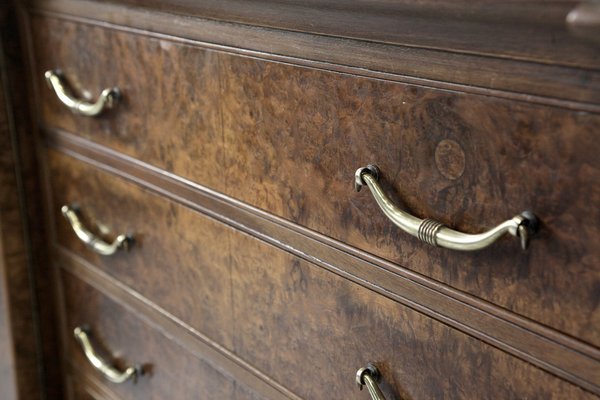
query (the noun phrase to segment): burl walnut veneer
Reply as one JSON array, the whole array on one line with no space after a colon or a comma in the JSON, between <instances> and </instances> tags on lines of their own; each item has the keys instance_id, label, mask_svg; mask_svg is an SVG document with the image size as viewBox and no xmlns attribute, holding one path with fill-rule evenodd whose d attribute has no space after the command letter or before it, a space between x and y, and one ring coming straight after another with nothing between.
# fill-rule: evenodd
<instances>
[{"instance_id":1,"label":"burl walnut veneer","mask_svg":"<svg viewBox=\"0 0 600 400\"><path fill-rule=\"evenodd\" d=\"M462 1L214 0L29 0L0 7L1 20L11 20L23 54L11 59L1 47L4 92L0 93L0 140L12 146L1 154L3 183L16 188L0 197L0 309L13 313L0 315L0 348L11 354L0 382L10 382L11 399L128 399L591 399L600 396L600 141L600 48L595 37L600 11L597 3L524 1L501 4ZM382 189L402 210L464 232L477 234L527 210L540 222L527 250L522 250L518 238L507 235L483 250L464 252L432 246L402 231L378 207L370 190L355 191L355 171L370 164L378 165ZM68 109L96 101L104 89L119 88L113 105L92 117ZM129 240L100 255L89 242L110 242L125 234ZM371 385L371 392L357 388L357 371L371 363L380 375L358 376L358 383ZM12 340L21 325L34 336ZM23 90L11 97L11 89L27 75ZM14 312L28 308L25 318L14 318ZM6 225L19 232L9 237Z\"/></svg>"}]
</instances>

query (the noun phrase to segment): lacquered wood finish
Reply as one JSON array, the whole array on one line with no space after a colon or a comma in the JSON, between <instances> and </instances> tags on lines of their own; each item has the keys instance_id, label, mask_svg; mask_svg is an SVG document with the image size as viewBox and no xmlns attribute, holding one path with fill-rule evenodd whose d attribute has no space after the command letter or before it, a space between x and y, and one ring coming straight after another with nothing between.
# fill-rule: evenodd
<instances>
[{"instance_id":1,"label":"lacquered wood finish","mask_svg":"<svg viewBox=\"0 0 600 400\"><path fill-rule=\"evenodd\" d=\"M226 347L231 347L232 316L231 311L231 290L228 265L229 247L225 239L228 228L179 205L167 201L149 192L100 172L91 166L51 151L48 160L52 182L53 215L57 241L73 252L95 264L152 301ZM77 237L60 211L62 204L78 203L85 224L94 232L101 235L101 229L108 231L106 235L124 232L132 234L135 240L129 251L120 251L112 256L100 256L88 249Z\"/></svg>"},{"instance_id":2,"label":"lacquered wood finish","mask_svg":"<svg viewBox=\"0 0 600 400\"><path fill-rule=\"evenodd\" d=\"M38 233L31 234L28 224L29 219L35 214L33 204L26 198L36 192L38 184L35 173L35 158L31 150L33 144L27 99L25 62L22 58L22 44L13 1L5 1L0 4L0 356L0 398L8 400L40 400L59 395L58 385L46 382L49 378L59 376L60 365L54 365L54 370L46 374L42 367L44 360L43 353L49 347L55 348L53 331L46 328L47 317L52 318L52 311L39 319L39 299L45 299L47 286L38 282L44 274L36 262L37 258L31 251L31 242ZM48 335L37 335L41 330ZM48 305L51 310L54 305L49 301Z\"/></svg>"},{"instance_id":3,"label":"lacquered wood finish","mask_svg":"<svg viewBox=\"0 0 600 400\"><path fill-rule=\"evenodd\" d=\"M226 399L245 398L236 396L236 384L228 377L224 375L202 360L191 355L137 317L99 292L68 273L63 272L61 276L65 299L66 321L65 332L70 332L73 327L85 324L92 330L94 343L112 357L116 365L121 367L131 362L140 362L145 372L135 383L130 381L122 384L103 383L121 399L164 399L221 398ZM74 338L67 342L67 358L86 374L97 376L98 372L92 368Z\"/></svg>"},{"instance_id":4,"label":"lacquered wood finish","mask_svg":"<svg viewBox=\"0 0 600 400\"><path fill-rule=\"evenodd\" d=\"M310 228L488 300L597 345L600 341L600 330L591 328L600 322L596 299L600 282L600 253L595 243L600 239L599 209L587 205L600 203L600 164L596 134L600 129L599 116L457 93L438 91L223 55L223 114L228 182L225 193ZM372 162L382 170L382 182L398 203L419 217L435 219L464 232L480 232L525 210L533 210L542 222L541 231L527 252L522 252L514 239L502 241L481 252L468 254L433 248L401 232L381 213L368 191L353 192L354 170Z\"/></svg>"},{"instance_id":5,"label":"lacquered wood finish","mask_svg":"<svg viewBox=\"0 0 600 400\"><path fill-rule=\"evenodd\" d=\"M62 347L48 353L50 339L41 343L46 360L59 353L56 372L39 376L62 376L67 398L93 398L366 399L353 383L356 370L370 361L380 366L386 398L547 398L588 399L600 395L599 249L600 165L596 135L600 127L600 57L591 45L570 35L563 18L577 4L570 0L543 6L531 1L506 4L416 1L251 1L28 0L19 4L29 57L33 122L29 131L40 133L36 144L44 182L44 223L32 206L20 206L42 229L23 241L51 251L35 251L45 268L32 261L30 271L41 283L28 294L40 292L41 336L52 338L43 328L49 319L59 327ZM401 233L380 213L368 191L353 192L353 171L369 163L380 166L384 189L402 206L419 217L436 219L463 232L478 232L529 208L541 219L541 230L526 253L519 250L518 241L506 239L477 254L435 249ZM118 85L124 97L115 109L95 119L77 116L64 109L43 80L44 71L61 67L74 92L85 99L95 98L101 89ZM94 342L122 368L132 362L143 362L148 373L135 384L110 385L88 364L71 332L75 325L90 325ZM80 243L60 213L61 205L77 203L85 223L108 241L123 232L135 236L131 251L100 258ZM33 197L38 184L33 178L20 193ZM58 304L48 300L55 284ZM4 239L3 215L0 209L0 239Z\"/></svg>"},{"instance_id":6,"label":"lacquered wood finish","mask_svg":"<svg viewBox=\"0 0 600 400\"><path fill-rule=\"evenodd\" d=\"M232 233L232 240L245 251L233 254L234 309L237 328L234 343L237 352L304 398L311 399L365 399L366 395L351 384L356 371L370 361L378 365L382 374L382 389L388 398L428 399L439 398L501 398L505 399L536 398L590 398L594 397L545 373L396 303L311 264L274 249L253 238ZM319 378L306 385L307 377L315 375Z\"/></svg>"},{"instance_id":7,"label":"lacquered wood finish","mask_svg":"<svg viewBox=\"0 0 600 400\"><path fill-rule=\"evenodd\" d=\"M455 52L466 52L491 56L508 57L598 69L600 59L593 47L569 34L567 27L567 14L581 2L574 0L545 3L542 8L535 0L518 2L496 3L461 1L443 2L427 0L405 1L368 0L348 2L341 0L288 1L263 0L255 1L225 0L211 0L200 2L192 0L110 0L114 3L139 6L153 11L164 11L179 14L281 29L415 47L438 48Z\"/></svg>"},{"instance_id":8,"label":"lacquered wood finish","mask_svg":"<svg viewBox=\"0 0 600 400\"><path fill-rule=\"evenodd\" d=\"M364 360L376 360L389 379L384 384L390 398L401 395L417 398L427 398L450 394L454 398L485 398L501 392L503 398L547 398L551 393L559 398L586 398L583 392L492 348L405 308L364 288L232 230L219 233L221 246L243 250L223 260L231 274L222 274L221 280L232 283L232 323L230 327L219 326L224 337L231 335L234 352L303 398L325 398L335 392L334 398L362 399L364 395L348 382ZM133 353L141 357L146 353L139 347L117 339L120 328L130 333L144 331L141 326L129 326L131 317L120 317L117 308L66 272L63 279L68 327L85 323L85 319L96 321L92 328L106 333L99 340L117 354ZM125 184L118 185L116 180L63 156L51 155L50 160L55 166L52 175L68 175L65 171L77 171L92 181L104 176L101 186L109 193L111 187L120 186L123 208L133 201L123 196L140 190ZM112 389L126 398L138 398L137 387L145 394L143 377L137 385L126 384ZM161 348L161 357L150 364L175 363L182 355L170 357L164 346L151 342L149 348ZM75 341L66 344L77 366L86 362ZM316 368L325 372L312 385L306 385L304 378ZM144 275L171 288L176 286L146 270ZM94 191L77 179L73 179L74 185L93 195ZM218 225L205 224L205 230L209 236L213 230L222 231ZM168 384L158 382L151 392L153 396ZM173 299L184 299L181 289L170 293ZM173 220L191 221L194 217L174 215ZM411 369L423 371L412 379L408 373ZM135 211L131 208L129 221L135 221ZM68 237L68 231L58 235L61 241ZM69 186L59 186L61 192L69 192ZM340 347L347 349L343 352L327 350ZM86 257L85 249L74 249ZM178 392L175 398L188 398ZM166 237L171 236L166 230L160 229ZM144 343L146 336L142 335L138 342ZM456 366L457 353L462 362ZM63 169L56 169L57 159ZM530 382L544 382L543 387ZM232 394L224 394L225 398L234 398ZM140 215L149 216L142 208ZM426 370L425 365L437 366ZM129 360L124 360L121 367L125 366ZM201 280L192 280L196 286ZM151 195L146 193L146 203ZM110 268L118 268L117 262Z\"/></svg>"},{"instance_id":9,"label":"lacquered wood finish","mask_svg":"<svg viewBox=\"0 0 600 400\"><path fill-rule=\"evenodd\" d=\"M97 167L132 181L152 191L157 191L173 201L182 203L223 223L256 237L274 246L356 283L456 329L503 350L536 366L588 389L595 393L600 393L598 377L600 372L600 352L595 348L536 323L487 303L425 277L288 222L189 182L183 181L164 171L159 171L145 164L65 132L49 132L50 145Z\"/></svg>"},{"instance_id":10,"label":"lacquered wood finish","mask_svg":"<svg viewBox=\"0 0 600 400\"><path fill-rule=\"evenodd\" d=\"M188 171L187 175L198 177L200 182L214 187L221 178L212 172L214 166L222 163L221 149L213 144L221 141L221 123L217 101L219 96L218 61L215 53L188 46L177 45L167 40L148 40L141 36L128 34L50 19L35 18L31 20L36 56L36 76L42 119L51 124L111 146L125 153L147 160L160 167L177 172ZM105 87L118 87L123 96L114 109L94 118L73 114L56 97L55 93L47 86L44 76L45 70L62 69L63 75L76 94L96 98Z\"/></svg>"},{"instance_id":11,"label":"lacquered wood finish","mask_svg":"<svg viewBox=\"0 0 600 400\"><path fill-rule=\"evenodd\" d=\"M594 136L600 125L598 116L559 109L319 71L197 49L162 41L172 54L205 61L200 80L215 82L214 93L206 100L215 120L222 117L222 124L198 124L193 120L178 121L165 138L163 125L145 125L146 138L124 146L121 129L128 129L131 112L99 121L76 118L60 108L45 112L47 124L70 130L246 202L391 261L597 345L600 341L599 330L589 328L598 322L595 291L600 279L596 266L600 261L594 238L600 237L597 224L582 224L578 221L599 219L596 208L585 207L583 201L598 202L598 162ZM465 232L479 232L530 208L539 216L543 225L539 240L534 240L528 253L519 252L517 243L507 240L477 254L460 254L430 247L400 232L381 214L367 192L356 194L351 189L355 169L375 162L383 171L383 182L398 200L419 217L433 218ZM50 19L36 19L38 35L61 37L96 38L115 54L133 46L120 43L142 43L141 37ZM79 63L76 54L88 51L83 45L60 47L64 58ZM50 91L40 86L44 107L60 106ZM40 48L38 76L54 57ZM162 55L154 56L140 44L138 57L160 61ZM80 75L89 67L92 76L99 76L102 68L81 62ZM121 122L120 126L102 133L96 124ZM204 95L204 83L198 83L197 92ZM548 181L565 189L558 192Z\"/></svg>"},{"instance_id":12,"label":"lacquered wood finish","mask_svg":"<svg viewBox=\"0 0 600 400\"><path fill-rule=\"evenodd\" d=\"M205 236L219 236L220 244L214 247L242 250L215 261L225 263L219 268L223 282L231 282L231 326L220 326L222 337L232 337L232 351L303 398L325 398L331 390L342 398L362 398L362 394L346 382L365 360L374 360L383 365L391 383L386 386L390 396L402 394L411 398L428 398L450 394L455 398L488 397L495 393L502 393L502 398L520 398L524 393L532 398L545 398L551 393L559 397L586 398L583 392L488 346L356 284L233 230L204 223ZM75 187L90 193L91 198L97 197L96 192L67 171L77 171L91 181L98 181L108 195L113 190L132 221L137 221L135 214L149 216L143 209L130 207L139 192L144 193L147 204L153 195L94 170L85 164L51 151L52 176L63 175ZM58 234L58 240L82 256L101 265L106 263L75 243L74 235L67 231ZM311 385L304 385L304 379L317 366L327 373ZM170 287L175 286L146 267L145 275ZM192 223L201 216L174 214L173 219ZM175 301L188 297L179 289L170 294ZM113 270L119 263L101 267L120 278ZM70 193L69 184L55 186L61 192ZM411 378L408 372L413 368L422 372ZM450 354L459 355L462 361L459 366ZM171 236L165 228L160 230L166 237ZM195 279L189 283L197 286L201 280ZM543 388L530 382L544 382ZM332 350L341 347L348 350L343 352ZM135 287L135 283L123 279L127 284ZM148 293L150 300L157 297L152 293ZM190 315L184 315L183 319L191 321ZM424 365L436 365L428 370ZM151 218L156 226L159 219ZM58 226L66 224L58 219ZM441 349L434 352L432 346Z\"/></svg>"}]
</instances>

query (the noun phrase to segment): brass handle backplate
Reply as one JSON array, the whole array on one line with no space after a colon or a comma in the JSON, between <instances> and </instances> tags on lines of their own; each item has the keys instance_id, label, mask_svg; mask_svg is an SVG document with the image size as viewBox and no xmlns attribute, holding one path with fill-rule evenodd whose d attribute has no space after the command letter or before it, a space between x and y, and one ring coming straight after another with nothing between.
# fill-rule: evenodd
<instances>
[{"instance_id":1,"label":"brass handle backplate","mask_svg":"<svg viewBox=\"0 0 600 400\"><path fill-rule=\"evenodd\" d=\"M380 373L378 369L370 362L366 367L359 369L356 374L356 383L361 391L365 385L368 391L371 396L372 400L386 400L385 397L379 388L377 384L380 379Z\"/></svg>"},{"instance_id":2,"label":"brass handle backplate","mask_svg":"<svg viewBox=\"0 0 600 400\"><path fill-rule=\"evenodd\" d=\"M127 368L122 372L113 367L97 354L89 339L88 332L83 327L76 327L74 330L74 336L80 344L86 357L92 365L106 377L110 381L114 383L122 383L131 379L135 381L141 373L141 368L138 366L132 366Z\"/></svg>"},{"instance_id":3,"label":"brass handle backplate","mask_svg":"<svg viewBox=\"0 0 600 400\"><path fill-rule=\"evenodd\" d=\"M50 70L45 72L45 77L48 84L54 91L59 100L68 108L75 113L87 116L96 116L101 114L102 112L115 106L120 97L120 92L118 88L107 88L103 90L98 98L93 104L76 98L70 92L67 88L67 85L62 74L59 70Z\"/></svg>"},{"instance_id":4,"label":"brass handle backplate","mask_svg":"<svg viewBox=\"0 0 600 400\"><path fill-rule=\"evenodd\" d=\"M365 185L369 188L378 205L387 217L402 230L428 244L455 250L470 251L482 249L490 245L507 233L520 239L521 247L525 250L528 246L530 237L536 232L538 223L537 218L530 212L526 211L508 220L485 232L477 234L469 234L456 231L445 226L441 223L430 219L421 219L410 214L396 206L384 192L378 181L380 173L378 168L372 165L358 169L355 174L355 190L359 191Z\"/></svg>"},{"instance_id":5,"label":"brass handle backplate","mask_svg":"<svg viewBox=\"0 0 600 400\"><path fill-rule=\"evenodd\" d=\"M133 242L133 238L131 235L123 234L118 235L112 243L108 243L95 235L87 229L86 229L78 215L76 208L67 205L61 206L61 212L70 224L77 237L91 249L98 254L103 255L113 255L120 249L128 250Z\"/></svg>"}]
</instances>

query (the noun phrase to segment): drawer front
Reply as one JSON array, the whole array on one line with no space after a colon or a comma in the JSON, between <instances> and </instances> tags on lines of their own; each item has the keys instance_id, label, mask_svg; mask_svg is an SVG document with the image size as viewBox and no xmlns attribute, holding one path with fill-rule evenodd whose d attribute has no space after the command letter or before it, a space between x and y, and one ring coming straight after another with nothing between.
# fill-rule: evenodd
<instances>
[{"instance_id":1,"label":"drawer front","mask_svg":"<svg viewBox=\"0 0 600 400\"><path fill-rule=\"evenodd\" d=\"M65 313L65 336L67 359L78 375L86 375L98 380L120 399L252 399L249 389L237 384L229 377L216 370L213 366L185 351L185 349L145 323L120 304L116 303L91 286L64 270L61 274ZM114 367L123 368L133 363L140 364L144 372L135 382L129 381L118 384L112 383L101 377L100 373L92 367L72 333L74 328L85 324L90 332L90 340L99 352L103 352L105 358L114 362ZM84 392L85 388L78 388L78 392Z\"/></svg>"},{"instance_id":2,"label":"drawer front","mask_svg":"<svg viewBox=\"0 0 600 400\"><path fill-rule=\"evenodd\" d=\"M592 205L600 204L600 142L596 139L600 126L600 116L482 96L436 90L232 56L221 55L223 116L226 157L226 194L327 235L597 345L600 345L600 330L589 328L599 324L598 289L600 285L600 208ZM401 208L418 217L434 219L462 232L479 233L526 210L531 210L541 219L541 229L526 252L521 251L517 238L508 237L478 252L461 252L433 247L397 229L378 208L369 190L353 191L354 171L369 164L379 165L383 188Z\"/></svg>"},{"instance_id":3,"label":"drawer front","mask_svg":"<svg viewBox=\"0 0 600 400\"><path fill-rule=\"evenodd\" d=\"M433 398L551 398L582 399L594 397L580 389L468 336L407 308L398 303L240 232L211 223L203 224L202 237L197 230L184 241L199 248L226 247L230 256L212 260L222 272L221 281L231 282L231 292L216 294L209 299L195 297L191 287L204 294L207 288L199 289L202 279L190 276L176 257L171 264L159 265L160 259L157 255L167 250L153 240L150 233L142 235L142 247L110 259L99 258L80 246L65 222L59 219L57 225L59 242L64 246L79 254L161 304L171 304L159 294L168 293L175 305L187 299L191 311L185 314L175 307L184 320L191 319L207 328L195 314L203 315L212 303L231 315L228 325L219 324L219 336L229 338L232 352L302 398L364 399L367 394L358 390L354 383L355 372L369 362L375 362L383 376L381 386L388 398L428 399ZM61 179L71 184L54 184L55 195L85 194L93 206L89 214L107 216L108 225L125 229L127 225L117 225L145 220L161 228L162 237L169 238L191 230L183 228L172 232L152 210L162 210L161 203L168 203L141 189L68 157L51 152L49 157L54 183ZM106 343L121 358L128 354L122 344L112 339L121 333L115 328L106 328L116 312L106 304L110 301L67 273L62 273L69 328L86 323L102 333L101 343ZM185 220L192 224L206 217L182 211L177 212L176 220ZM127 325L130 318L117 316L113 324L134 333L138 329ZM123 214L101 213L103 207L112 208L108 199L122 205ZM75 343L69 343L75 361L85 361ZM154 249L153 255L140 255L144 262L135 260L135 250L142 254L149 248ZM179 276L188 282L189 286L177 286L172 279ZM155 268L169 271L168 277L146 270ZM202 239L213 235L219 238L219 244ZM100 206L92 200L99 198L107 204ZM89 321L101 321L97 329ZM177 363L177 371L188 370ZM231 298L231 303L223 303L223 298ZM228 304L230 310L224 310L223 304ZM149 287L140 287L139 280ZM312 377L307 385L306 376ZM84 182L96 182L93 186ZM163 348L158 344L150 347Z\"/></svg>"},{"instance_id":4,"label":"drawer front","mask_svg":"<svg viewBox=\"0 0 600 400\"><path fill-rule=\"evenodd\" d=\"M595 397L534 367L371 291L250 237L232 232L232 241L239 250L233 253L233 268L235 323L234 347L241 356L305 399L368 399L368 394L358 391L353 381L356 371L371 361L378 365L382 376L381 386L388 399L525 399L582 399Z\"/></svg>"},{"instance_id":5,"label":"drawer front","mask_svg":"<svg viewBox=\"0 0 600 400\"><path fill-rule=\"evenodd\" d=\"M84 258L182 320L228 348L231 344L231 290L227 260L229 249L226 240L228 228L186 208L168 201L123 180L113 177L71 157L52 151L48 151L48 166L52 190L52 208L57 240L64 247ZM78 203L82 222L94 233L100 235L103 229L109 232L104 236L108 242L120 233L131 233L135 241L128 251L120 250L110 256L98 255L84 245L76 236L67 220L61 214L61 205Z\"/></svg>"},{"instance_id":6,"label":"drawer front","mask_svg":"<svg viewBox=\"0 0 600 400\"><path fill-rule=\"evenodd\" d=\"M218 135L202 138L203 130L186 120L192 110L162 99L155 105L137 105L140 119L152 121L138 131L139 145L123 145L105 137L100 126L81 127L67 112L43 111L48 124L73 131L269 212L498 305L594 345L600 345L600 329L589 329L600 324L597 289L600 285L600 248L595 244L600 238L600 208L589 205L600 203L600 157L596 134L600 129L600 115L483 96L440 90L287 65L200 49L76 23L49 19L39 20L38 35L76 37L76 46L57 44L60 51L36 50L41 60L77 59L82 51L90 57L96 52L85 48L99 36L106 52L120 53L119 42L134 43L146 54L145 46L154 46L146 58L165 60L182 66L216 64L213 72L191 74L194 78L172 88L185 101L190 91L211 99L223 124L216 123ZM384 188L397 203L419 218L432 218L460 231L477 233L530 209L541 219L541 230L525 253L515 238L501 240L483 251L464 253L432 247L400 231L379 211L369 191L353 192L354 172L370 162L379 165ZM138 72L133 60L122 68L141 77L136 82L141 91L150 81L171 88L172 70L163 70L153 78ZM204 83L192 79L218 80L216 92L203 91ZM183 116L180 122L167 119L163 114ZM153 118L170 121L168 126L161 123Z\"/></svg>"},{"instance_id":7,"label":"drawer front","mask_svg":"<svg viewBox=\"0 0 600 400\"><path fill-rule=\"evenodd\" d=\"M214 52L175 43L52 18L33 17L31 21L35 61L34 76L39 97L39 110L43 124L72 132L165 169L171 170L185 176L194 176L197 181L208 186L215 186L221 178L209 172L220 163L221 124L218 106L218 60ZM90 117L74 114L63 105L45 81L44 72L59 68L75 96L81 97L85 95L95 100L104 88L118 87L122 97L113 108L96 117Z\"/></svg>"}]
</instances>

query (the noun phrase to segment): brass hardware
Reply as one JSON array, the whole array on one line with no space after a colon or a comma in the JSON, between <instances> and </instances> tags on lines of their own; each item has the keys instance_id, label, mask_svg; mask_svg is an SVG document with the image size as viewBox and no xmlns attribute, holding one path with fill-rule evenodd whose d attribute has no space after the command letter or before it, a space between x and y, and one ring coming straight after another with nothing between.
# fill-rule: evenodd
<instances>
[{"instance_id":1,"label":"brass hardware","mask_svg":"<svg viewBox=\"0 0 600 400\"><path fill-rule=\"evenodd\" d=\"M368 391L371 396L372 400L384 400L386 399L376 383L380 381L380 373L378 369L370 362L366 367L359 369L356 374L356 383L361 391L365 385Z\"/></svg>"},{"instance_id":2,"label":"brass hardware","mask_svg":"<svg viewBox=\"0 0 600 400\"><path fill-rule=\"evenodd\" d=\"M107 243L85 228L81 221L75 208L64 204L61 209L63 216L67 219L78 238L95 252L101 255L112 255L120 249L128 250L133 241L132 237L124 234L118 235L116 239L111 243Z\"/></svg>"},{"instance_id":3,"label":"brass hardware","mask_svg":"<svg viewBox=\"0 0 600 400\"><path fill-rule=\"evenodd\" d=\"M84 328L80 327L76 327L74 330L74 335L75 337L81 345L85 355L92 365L106 377L110 381L114 383L122 383L128 380L133 379L135 381L141 373L141 369L139 366L127 367L125 371L121 372L108 364L104 359L97 355L89 339L88 334Z\"/></svg>"},{"instance_id":4,"label":"brass hardware","mask_svg":"<svg viewBox=\"0 0 600 400\"><path fill-rule=\"evenodd\" d=\"M95 103L90 103L77 99L71 95L65 84L62 74L59 70L50 70L45 72L45 77L48 84L54 91L61 102L73 112L79 114L87 116L96 116L100 114L105 110L114 107L120 97L120 93L118 88L108 88L103 90Z\"/></svg>"},{"instance_id":5,"label":"brass hardware","mask_svg":"<svg viewBox=\"0 0 600 400\"><path fill-rule=\"evenodd\" d=\"M355 190L359 192L364 185L368 186L379 207L390 220L402 230L426 243L436 246L463 251L471 251L485 248L507 233L519 238L523 250L528 248L530 237L536 232L538 223L537 218L530 212L526 211L512 218L485 232L477 234L468 234L456 231L445 226L441 223L428 219L420 219L400 209L387 197L378 181L380 173L379 169L373 165L357 169L355 176Z\"/></svg>"}]
</instances>

